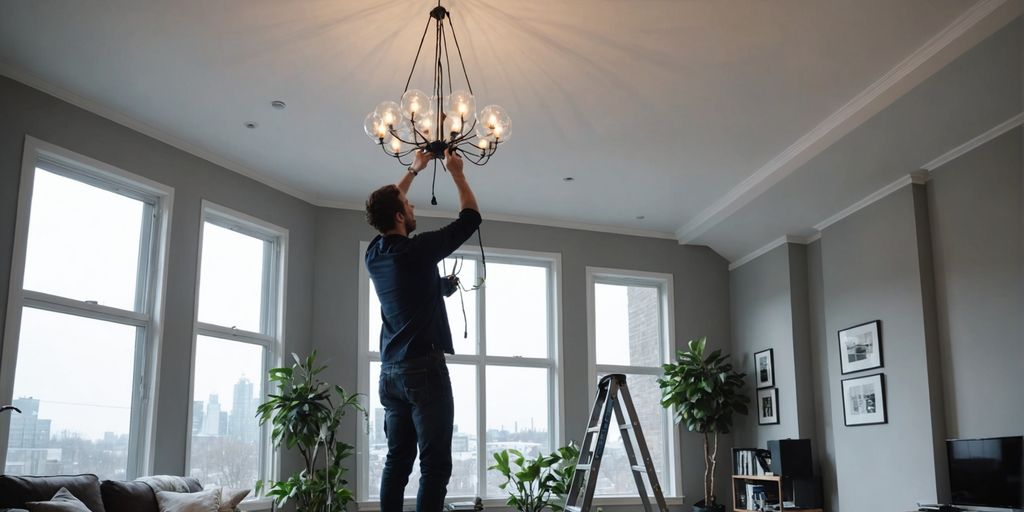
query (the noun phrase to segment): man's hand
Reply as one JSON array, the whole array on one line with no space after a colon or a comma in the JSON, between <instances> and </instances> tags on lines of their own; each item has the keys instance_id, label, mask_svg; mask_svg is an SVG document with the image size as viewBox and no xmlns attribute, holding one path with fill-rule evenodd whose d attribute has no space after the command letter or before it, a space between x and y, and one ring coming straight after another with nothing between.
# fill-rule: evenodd
<instances>
[{"instance_id":1,"label":"man's hand","mask_svg":"<svg viewBox=\"0 0 1024 512\"><path fill-rule=\"evenodd\" d=\"M463 177L463 167L464 163L462 158L456 151L452 151L450 148L445 151L446 159L446 167L453 177Z\"/></svg>"},{"instance_id":2,"label":"man's hand","mask_svg":"<svg viewBox=\"0 0 1024 512\"><path fill-rule=\"evenodd\" d=\"M414 172L418 172L423 170L431 159L434 158L433 154L425 150L420 150L415 152L414 162L409 168Z\"/></svg>"}]
</instances>

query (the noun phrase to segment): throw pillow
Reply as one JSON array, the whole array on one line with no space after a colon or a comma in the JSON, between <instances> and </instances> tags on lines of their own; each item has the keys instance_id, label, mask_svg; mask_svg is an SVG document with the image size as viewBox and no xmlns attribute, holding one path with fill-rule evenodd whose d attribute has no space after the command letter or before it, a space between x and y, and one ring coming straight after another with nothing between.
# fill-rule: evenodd
<instances>
[{"instance_id":1,"label":"throw pillow","mask_svg":"<svg viewBox=\"0 0 1024 512\"><path fill-rule=\"evenodd\" d=\"M25 505L30 512L89 512L89 508L81 501L74 496L66 487L61 487L50 501L40 502L27 502Z\"/></svg>"},{"instance_id":2,"label":"throw pillow","mask_svg":"<svg viewBox=\"0 0 1024 512\"><path fill-rule=\"evenodd\" d=\"M219 512L221 501L221 488L213 488L208 490L192 493L182 493L166 491L157 492L156 496L160 512Z\"/></svg>"},{"instance_id":3,"label":"throw pillow","mask_svg":"<svg viewBox=\"0 0 1024 512\"><path fill-rule=\"evenodd\" d=\"M222 487L221 503L219 512L233 512L239 504L251 491L250 489L233 489L226 487ZM211 489L219 487L214 484L211 484L203 487L205 491Z\"/></svg>"}]
</instances>

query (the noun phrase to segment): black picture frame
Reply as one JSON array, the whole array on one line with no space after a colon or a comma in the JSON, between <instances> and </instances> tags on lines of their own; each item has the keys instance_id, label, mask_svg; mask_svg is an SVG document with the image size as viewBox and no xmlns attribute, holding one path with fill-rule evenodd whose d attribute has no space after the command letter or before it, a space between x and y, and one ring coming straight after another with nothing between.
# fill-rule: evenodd
<instances>
[{"instance_id":1,"label":"black picture frame","mask_svg":"<svg viewBox=\"0 0 1024 512\"><path fill-rule=\"evenodd\" d=\"M754 353L754 378L756 385L756 389L770 388L775 386L774 373L774 364L773 349L770 348Z\"/></svg>"},{"instance_id":2,"label":"black picture frame","mask_svg":"<svg viewBox=\"0 0 1024 512\"><path fill-rule=\"evenodd\" d=\"M886 391L884 374L878 373L870 375L842 380L840 388L844 417L844 424L849 427L884 424L888 422L886 399Z\"/></svg>"},{"instance_id":3,"label":"black picture frame","mask_svg":"<svg viewBox=\"0 0 1024 512\"><path fill-rule=\"evenodd\" d=\"M778 403L778 389L773 387L759 390L756 391L755 407L757 411L759 425L771 425L780 423Z\"/></svg>"},{"instance_id":4,"label":"black picture frame","mask_svg":"<svg viewBox=\"0 0 1024 512\"><path fill-rule=\"evenodd\" d=\"M880 368L884 367L882 340L882 327L881 320L874 320L839 330L837 334L841 374L843 375Z\"/></svg>"}]
</instances>

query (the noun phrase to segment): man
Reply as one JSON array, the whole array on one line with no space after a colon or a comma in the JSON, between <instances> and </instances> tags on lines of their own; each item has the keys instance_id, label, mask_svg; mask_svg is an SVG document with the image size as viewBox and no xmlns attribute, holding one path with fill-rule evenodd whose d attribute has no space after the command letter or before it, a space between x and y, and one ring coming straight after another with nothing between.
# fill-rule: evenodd
<instances>
[{"instance_id":1,"label":"man","mask_svg":"<svg viewBox=\"0 0 1024 512\"><path fill-rule=\"evenodd\" d=\"M452 468L451 446L454 416L453 394L444 355L454 353L443 294L453 285L438 273L437 264L464 243L480 225L481 219L476 201L463 172L463 160L457 154L446 152L446 166L458 191L460 206L459 218L441 229L410 237L416 226L414 207L405 197L413 180L433 156L425 152L418 152L406 175L395 185L387 185L373 192L366 203L367 221L381 233L370 244L365 255L365 262L381 303L382 328L380 341L381 369L379 388L380 400L386 411L384 428L388 443L388 453L381 481L380 501L382 512L402 511L404 491L419 446L421 472L416 512L441 512Z\"/></svg>"}]
</instances>

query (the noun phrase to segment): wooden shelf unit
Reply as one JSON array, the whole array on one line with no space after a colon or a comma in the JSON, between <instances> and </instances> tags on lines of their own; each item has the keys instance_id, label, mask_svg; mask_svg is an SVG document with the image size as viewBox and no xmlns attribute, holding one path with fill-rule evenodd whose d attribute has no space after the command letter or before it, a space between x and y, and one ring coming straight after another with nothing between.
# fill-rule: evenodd
<instances>
[{"instance_id":1,"label":"wooden shelf unit","mask_svg":"<svg viewBox=\"0 0 1024 512\"><path fill-rule=\"evenodd\" d=\"M738 508L737 498L740 492L746 493L746 483L750 481L773 483L781 502L784 498L782 491L782 477L775 475L733 475L731 485L733 508L733 512L748 512L748 509L744 509ZM824 512L819 508L782 508L780 512ZM740 489L736 486L741 485Z\"/></svg>"}]
</instances>

